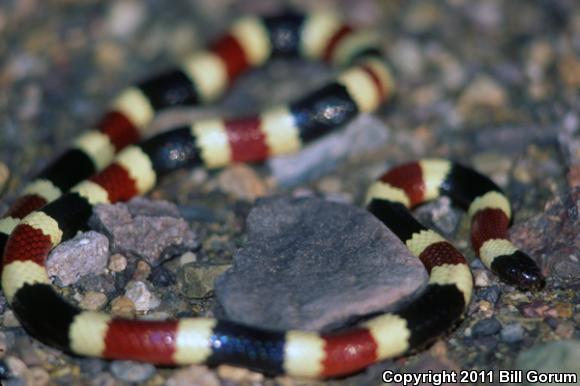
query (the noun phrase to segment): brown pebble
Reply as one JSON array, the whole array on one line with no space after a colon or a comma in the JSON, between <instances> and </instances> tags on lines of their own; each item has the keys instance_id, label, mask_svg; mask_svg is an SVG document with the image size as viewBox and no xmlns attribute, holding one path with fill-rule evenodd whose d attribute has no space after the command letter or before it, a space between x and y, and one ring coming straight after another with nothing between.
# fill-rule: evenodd
<instances>
[{"instance_id":1,"label":"brown pebble","mask_svg":"<svg viewBox=\"0 0 580 386\"><path fill-rule=\"evenodd\" d=\"M125 270L127 266L127 261L126 257L120 254L113 254L111 257L110 255L108 267L110 271L117 272L121 272Z\"/></svg>"},{"instance_id":2,"label":"brown pebble","mask_svg":"<svg viewBox=\"0 0 580 386\"><path fill-rule=\"evenodd\" d=\"M558 316L558 317L567 319L572 317L573 314L572 305L567 303L558 303L554 308Z\"/></svg>"},{"instance_id":3,"label":"brown pebble","mask_svg":"<svg viewBox=\"0 0 580 386\"><path fill-rule=\"evenodd\" d=\"M218 179L218 185L221 190L239 199L250 201L254 201L255 199L266 195L268 190L265 182L251 167L244 165L234 165L220 172Z\"/></svg>"},{"instance_id":4,"label":"brown pebble","mask_svg":"<svg viewBox=\"0 0 580 386\"><path fill-rule=\"evenodd\" d=\"M560 337L564 339L568 339L572 338L573 335L575 330L575 324L569 321L564 321L560 323L559 323L555 330L555 333Z\"/></svg>"},{"instance_id":5,"label":"brown pebble","mask_svg":"<svg viewBox=\"0 0 580 386\"><path fill-rule=\"evenodd\" d=\"M112 300L111 305L111 312L113 316L126 317L130 318L135 316L136 311L134 303L128 298L124 296L119 296Z\"/></svg>"},{"instance_id":6,"label":"brown pebble","mask_svg":"<svg viewBox=\"0 0 580 386\"><path fill-rule=\"evenodd\" d=\"M2 162L0 162L0 194L3 192L7 185L10 175L10 171L6 165Z\"/></svg>"},{"instance_id":7,"label":"brown pebble","mask_svg":"<svg viewBox=\"0 0 580 386\"><path fill-rule=\"evenodd\" d=\"M151 272L151 268L149 264L142 260L140 260L137 264L137 266L133 274L132 280L142 281L145 281L149 276Z\"/></svg>"},{"instance_id":8,"label":"brown pebble","mask_svg":"<svg viewBox=\"0 0 580 386\"><path fill-rule=\"evenodd\" d=\"M539 66L543 68L548 66L553 60L554 56L554 50L552 46L549 41L543 40L539 40L532 43L530 49L530 58L534 64Z\"/></svg>"},{"instance_id":9,"label":"brown pebble","mask_svg":"<svg viewBox=\"0 0 580 386\"><path fill-rule=\"evenodd\" d=\"M504 88L493 79L487 76L479 76L468 86L460 97L458 103L458 111L464 116L470 113L473 109L481 106L485 107L498 108L505 106L508 100L507 94Z\"/></svg>"},{"instance_id":10,"label":"brown pebble","mask_svg":"<svg viewBox=\"0 0 580 386\"><path fill-rule=\"evenodd\" d=\"M30 386L44 386L49 384L50 380L50 375L45 369L41 367L36 366L30 368L26 375L26 380L27 380L26 384Z\"/></svg>"},{"instance_id":11,"label":"brown pebble","mask_svg":"<svg viewBox=\"0 0 580 386\"><path fill-rule=\"evenodd\" d=\"M106 303L107 301L107 296L103 293L92 291L88 291L84 296L82 300L80 301L79 306L83 309L93 311L101 310Z\"/></svg>"},{"instance_id":12,"label":"brown pebble","mask_svg":"<svg viewBox=\"0 0 580 386\"><path fill-rule=\"evenodd\" d=\"M125 57L125 53L122 48L116 42L110 41L105 41L95 47L95 58L100 67L104 69L109 71L113 71L119 69L126 61Z\"/></svg>"},{"instance_id":13,"label":"brown pebble","mask_svg":"<svg viewBox=\"0 0 580 386\"><path fill-rule=\"evenodd\" d=\"M430 352L434 357L438 357L442 358L447 357L448 350L447 343L443 340L437 340L432 346L429 350Z\"/></svg>"},{"instance_id":14,"label":"brown pebble","mask_svg":"<svg viewBox=\"0 0 580 386\"><path fill-rule=\"evenodd\" d=\"M222 365L217 368L217 373L220 378L231 381L237 383L243 384L250 383L256 383L260 382L265 378L262 374L254 372L244 368L235 367L227 365Z\"/></svg>"},{"instance_id":15,"label":"brown pebble","mask_svg":"<svg viewBox=\"0 0 580 386\"><path fill-rule=\"evenodd\" d=\"M478 306L479 310L485 313L489 313L491 311L493 314L493 308L490 302L485 300L482 300L478 302Z\"/></svg>"},{"instance_id":16,"label":"brown pebble","mask_svg":"<svg viewBox=\"0 0 580 386\"><path fill-rule=\"evenodd\" d=\"M572 87L576 88L580 87L580 58L572 55L568 55L562 59L558 66L558 70L561 78L566 85Z\"/></svg>"}]
</instances>

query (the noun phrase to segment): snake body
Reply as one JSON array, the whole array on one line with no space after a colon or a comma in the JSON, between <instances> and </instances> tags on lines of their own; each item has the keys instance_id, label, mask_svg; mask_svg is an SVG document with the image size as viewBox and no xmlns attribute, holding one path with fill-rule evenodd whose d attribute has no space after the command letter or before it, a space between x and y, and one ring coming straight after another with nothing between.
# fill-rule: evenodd
<instances>
[{"instance_id":1,"label":"snake body","mask_svg":"<svg viewBox=\"0 0 580 386\"><path fill-rule=\"evenodd\" d=\"M535 263L506 239L512 212L508 199L492 181L473 170L446 160L428 159L397 166L373 183L367 193L366 208L392 230L429 271L429 283L420 297L399 311L372 316L356 325L328 333L297 331L270 331L212 318L190 318L162 321L121 319L104 313L84 311L64 300L53 288L43 263L52 249L84 228L95 204L120 202L149 192L163 175L182 167L201 166L216 168L235 162L251 162L294 151L353 119L359 112L373 111L393 93L393 80L374 36L354 30L329 13L304 15L294 13L264 18L246 17L235 23L229 32L206 50L190 56L183 66L123 91L96 128L76 140L75 145L31 182L0 224L5 244L2 277L3 292L26 332L45 343L70 353L113 359L129 359L164 365L203 363L211 365L227 363L268 373L320 378L350 374L381 360L401 355L436 338L461 318L472 295L472 277L466 260L451 244L413 219L409 209L445 194L468 212L472 222L471 240L475 252L489 268L507 282L526 289L542 287L544 281ZM234 79L250 67L262 65L270 58L296 56L323 60L342 68L336 80L287 105L277 106L250 117L201 120L133 144L147 134L147 126L156 112L174 106L210 102L217 99Z\"/></svg>"}]
</instances>

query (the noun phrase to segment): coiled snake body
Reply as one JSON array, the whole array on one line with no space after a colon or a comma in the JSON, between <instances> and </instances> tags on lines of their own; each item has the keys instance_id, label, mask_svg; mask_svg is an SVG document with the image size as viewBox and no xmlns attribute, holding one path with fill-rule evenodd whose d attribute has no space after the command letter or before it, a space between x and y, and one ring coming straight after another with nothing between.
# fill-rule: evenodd
<instances>
[{"instance_id":1,"label":"coiled snake body","mask_svg":"<svg viewBox=\"0 0 580 386\"><path fill-rule=\"evenodd\" d=\"M119 202L148 192L163 175L181 167L201 165L214 169L235 162L259 161L271 156L289 153L347 123L360 112L373 111L394 92L391 72L382 57L375 35L354 30L329 13L306 15L292 13L266 18L246 17L234 23L230 31L205 51L195 53L179 68L124 90L96 127L76 140L74 145L30 183L0 223L0 247L4 247L2 287L6 297L25 330L40 341L70 353L114 359L130 359L165 365L196 363L239 365L272 374L286 374L308 377L329 377L350 374L382 359L398 356L437 337L460 319L472 295L472 277L465 258L437 233L422 226L412 216L408 209L444 194L469 213L472 223L471 240L474 249L485 265L507 282L523 288L540 288L544 281L535 263L506 239L511 213L509 201L491 180L470 169L443 159L427 159L394 167L369 187L366 203L368 210L390 228L423 263L429 274L429 285L418 299L397 312L374 316L353 327L324 334L299 331L270 331L206 317L163 321L119 319L103 313L82 310L66 302L52 287L43 262L53 247L85 228L94 204ZM214 102L237 77L249 68L264 64L270 58L297 56L325 61L342 69L334 81L289 104L273 107L256 115L242 118L201 120L136 143L147 134L147 127L157 112L172 106Z\"/></svg>"}]
</instances>

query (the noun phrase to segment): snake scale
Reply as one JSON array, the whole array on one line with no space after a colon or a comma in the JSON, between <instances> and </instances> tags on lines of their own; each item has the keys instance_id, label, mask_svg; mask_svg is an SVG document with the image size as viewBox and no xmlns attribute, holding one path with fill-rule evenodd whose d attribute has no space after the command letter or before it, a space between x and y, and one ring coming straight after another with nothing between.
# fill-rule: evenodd
<instances>
[{"instance_id":1,"label":"snake scale","mask_svg":"<svg viewBox=\"0 0 580 386\"><path fill-rule=\"evenodd\" d=\"M268 373L318 378L348 375L386 358L399 356L428 342L443 333L461 318L472 295L472 276L465 258L444 238L415 221L409 209L445 194L471 217L471 245L484 264L506 282L524 289L540 289L545 282L535 262L506 239L512 211L508 199L490 179L468 168L444 159L426 159L394 167L370 186L365 205L382 222L421 260L429 274L428 286L416 300L396 312L375 315L354 326L326 333L298 331L272 331L204 317L161 321L116 318L104 313L82 310L64 300L51 285L44 263L51 249L84 228L95 204L120 202L149 192L163 175L182 167L203 166L214 169L236 162L253 162L295 151L352 120L359 112L371 112L394 94L394 79L381 51L376 34L354 29L335 15L323 12L310 14L288 13L265 17L244 17L235 22L227 33L203 51L195 52L178 68L149 79L121 92L95 127L74 141L73 145L23 189L23 193L0 222L0 247L3 251L2 289L24 330L42 342L70 353L113 359L129 359L163 365L228 363ZM218 100L235 80L250 68L264 65L271 58L295 57L323 61L339 69L338 76L331 82L286 105L275 106L254 115L229 119L205 119L156 135L147 131L154 116L160 111L176 106L203 104Z\"/></svg>"}]
</instances>

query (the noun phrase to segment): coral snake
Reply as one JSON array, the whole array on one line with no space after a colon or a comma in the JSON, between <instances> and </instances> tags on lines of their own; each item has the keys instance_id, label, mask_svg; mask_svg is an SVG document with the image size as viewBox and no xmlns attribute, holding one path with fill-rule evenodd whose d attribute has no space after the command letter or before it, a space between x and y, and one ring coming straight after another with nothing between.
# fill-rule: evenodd
<instances>
[{"instance_id":1,"label":"coral snake","mask_svg":"<svg viewBox=\"0 0 580 386\"><path fill-rule=\"evenodd\" d=\"M202 165L212 169L236 162L259 161L271 156L289 153L347 123L360 112L373 111L393 93L394 86L390 70L383 59L376 35L352 28L330 13L307 14L286 13L268 18L245 17L235 22L227 34L204 50L187 57L181 67L128 88L117 97L96 128L77 139L72 147L28 184L0 224L0 247L4 247L2 289L24 330L42 342L70 353L114 359L128 359L164 365L189 364L233 364L268 373L320 378L347 375L386 358L396 357L441 335L462 317L472 295L472 278L466 259L437 233L422 226L411 215L408 209L445 194L467 211L471 219L471 245L484 264L505 281L524 289L542 288L544 280L534 261L506 240L512 212L508 200L491 180L468 168L446 160L427 159L394 167L370 186L365 203L369 211L390 228L429 271L429 283L419 298L396 312L374 315L354 326L325 333L301 331L272 331L204 317L161 321L114 318L108 314L82 310L64 300L52 286L43 263L52 248L84 228L95 204L123 201L150 191L162 176L180 167ZM135 143L149 135L147 128L156 113L172 106L214 102L242 72L275 58L293 57L322 60L340 68L337 79L290 104L272 107L256 115L231 119L203 119Z\"/></svg>"}]
</instances>

